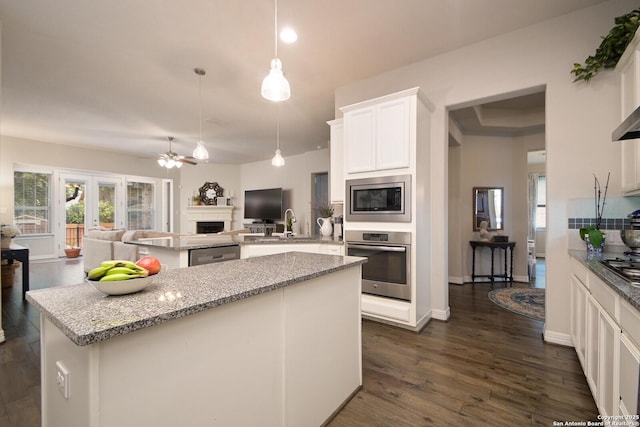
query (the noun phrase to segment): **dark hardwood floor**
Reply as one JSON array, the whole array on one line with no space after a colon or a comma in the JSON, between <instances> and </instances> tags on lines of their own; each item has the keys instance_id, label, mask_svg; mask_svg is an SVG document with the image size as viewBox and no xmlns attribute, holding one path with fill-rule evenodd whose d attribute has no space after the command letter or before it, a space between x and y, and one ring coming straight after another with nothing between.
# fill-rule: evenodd
<instances>
[{"instance_id":1,"label":"dark hardwood floor","mask_svg":"<svg viewBox=\"0 0 640 427\"><path fill-rule=\"evenodd\" d=\"M363 322L363 388L331 422L329 426L525 426L529 425L552 426L554 421L596 420L597 411L573 349L544 343L541 337L543 323L504 310L491 303L487 297L490 285L450 285L451 318L448 322L432 321L419 334L371 321ZM15 286L3 292L3 325L7 341L0 345L0 427L40 426L39 313L20 298L19 270ZM31 263L31 289L57 286L63 283L77 283L83 279L81 259ZM539 270L534 287L544 287L544 274Z\"/></svg>"}]
</instances>

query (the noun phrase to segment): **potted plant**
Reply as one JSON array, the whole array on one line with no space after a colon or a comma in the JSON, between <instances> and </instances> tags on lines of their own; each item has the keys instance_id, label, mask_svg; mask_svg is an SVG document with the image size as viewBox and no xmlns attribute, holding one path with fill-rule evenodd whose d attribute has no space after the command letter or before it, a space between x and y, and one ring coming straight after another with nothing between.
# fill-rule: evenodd
<instances>
[{"instance_id":1,"label":"potted plant","mask_svg":"<svg viewBox=\"0 0 640 427\"><path fill-rule=\"evenodd\" d=\"M193 196L193 204L196 205L201 205L202 201L202 197L200 195L197 195Z\"/></svg>"},{"instance_id":2,"label":"potted plant","mask_svg":"<svg viewBox=\"0 0 640 427\"><path fill-rule=\"evenodd\" d=\"M615 68L620 58L633 38L640 24L640 9L636 9L624 15L614 18L615 25L603 39L600 45L596 50L595 54L586 58L584 65L578 63L574 63L574 67L571 73L575 75L574 82L583 80L587 82L601 70Z\"/></svg>"},{"instance_id":3,"label":"potted plant","mask_svg":"<svg viewBox=\"0 0 640 427\"><path fill-rule=\"evenodd\" d=\"M2 248L10 248L11 239L20 234L20 230L16 226L9 224L2 224L0 227L0 234L1 240L0 238Z\"/></svg>"},{"instance_id":4,"label":"potted plant","mask_svg":"<svg viewBox=\"0 0 640 427\"><path fill-rule=\"evenodd\" d=\"M64 250L67 258L77 258L80 254L81 248L75 246L67 245L67 246Z\"/></svg>"},{"instance_id":5,"label":"potted plant","mask_svg":"<svg viewBox=\"0 0 640 427\"><path fill-rule=\"evenodd\" d=\"M333 229L331 221L331 217L333 216L334 210L331 205L319 205L317 208L320 216L316 221L320 229L320 233L323 237L327 237L332 235Z\"/></svg>"},{"instance_id":6,"label":"potted plant","mask_svg":"<svg viewBox=\"0 0 640 427\"><path fill-rule=\"evenodd\" d=\"M605 239L605 233L600 230L603 212L606 201L606 197L609 183L610 173L608 173L604 193L602 194L600 182L594 174L594 196L596 220L594 226L588 226L580 228L579 231L581 239L586 242L588 252L602 252Z\"/></svg>"}]
</instances>

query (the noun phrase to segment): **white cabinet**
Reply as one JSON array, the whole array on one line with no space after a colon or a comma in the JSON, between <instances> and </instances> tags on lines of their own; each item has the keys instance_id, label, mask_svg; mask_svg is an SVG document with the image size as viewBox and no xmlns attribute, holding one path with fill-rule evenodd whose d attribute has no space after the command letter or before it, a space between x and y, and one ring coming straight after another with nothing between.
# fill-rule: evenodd
<instances>
[{"instance_id":1,"label":"white cabinet","mask_svg":"<svg viewBox=\"0 0 640 427\"><path fill-rule=\"evenodd\" d=\"M412 114L411 97L403 96L398 99L370 101L364 106L357 105L343 108L344 118L345 170L347 174L382 170L408 168L410 164L411 140L411 118Z\"/></svg>"},{"instance_id":2,"label":"white cabinet","mask_svg":"<svg viewBox=\"0 0 640 427\"><path fill-rule=\"evenodd\" d=\"M627 118L636 108L640 106L640 37L637 33L618 62L616 69L620 76L620 107L621 115L620 122ZM635 139L618 142L622 144L621 153L621 183L622 191L628 194L631 194L640 192L640 140Z\"/></svg>"},{"instance_id":3,"label":"white cabinet","mask_svg":"<svg viewBox=\"0 0 640 427\"><path fill-rule=\"evenodd\" d=\"M329 175L330 187L330 200L332 204L340 203L344 203L345 197L344 155L344 137L343 139L344 128L342 119L338 119L327 122L330 126L330 171Z\"/></svg>"},{"instance_id":4,"label":"white cabinet","mask_svg":"<svg viewBox=\"0 0 640 427\"><path fill-rule=\"evenodd\" d=\"M571 333L576 351L595 401L601 415L611 416L624 415L635 415L637 411L640 371L640 312L627 302L598 277L572 258L571 323Z\"/></svg>"},{"instance_id":5,"label":"white cabinet","mask_svg":"<svg viewBox=\"0 0 640 427\"><path fill-rule=\"evenodd\" d=\"M600 411L602 415L615 415L617 412L618 400L617 392L618 378L616 378L618 359L620 332L619 326L616 323L604 310L600 310L598 314L598 352L599 356L598 375L598 396L596 400Z\"/></svg>"},{"instance_id":6,"label":"white cabinet","mask_svg":"<svg viewBox=\"0 0 640 427\"><path fill-rule=\"evenodd\" d=\"M638 389L640 373L640 351L630 338L623 332L620 337L619 358L619 370L620 374L619 383L619 392L618 413L621 415L634 415L638 413L637 401L639 388Z\"/></svg>"},{"instance_id":7,"label":"white cabinet","mask_svg":"<svg viewBox=\"0 0 640 427\"><path fill-rule=\"evenodd\" d=\"M576 276L572 276L572 304L571 327L571 333L575 349L579 360L584 370L585 368L585 353L587 325L586 318L586 303L588 296L588 291L580 280Z\"/></svg>"}]
</instances>

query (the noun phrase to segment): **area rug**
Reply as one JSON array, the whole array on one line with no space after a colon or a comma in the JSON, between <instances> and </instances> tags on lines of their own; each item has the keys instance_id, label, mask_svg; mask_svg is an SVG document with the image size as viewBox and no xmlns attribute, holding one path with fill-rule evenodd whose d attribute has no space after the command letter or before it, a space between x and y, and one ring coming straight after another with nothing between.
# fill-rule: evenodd
<instances>
[{"instance_id":1,"label":"area rug","mask_svg":"<svg viewBox=\"0 0 640 427\"><path fill-rule=\"evenodd\" d=\"M545 297L545 289L537 288L504 288L490 291L488 295L490 300L499 306L515 313L537 320L544 321Z\"/></svg>"}]
</instances>

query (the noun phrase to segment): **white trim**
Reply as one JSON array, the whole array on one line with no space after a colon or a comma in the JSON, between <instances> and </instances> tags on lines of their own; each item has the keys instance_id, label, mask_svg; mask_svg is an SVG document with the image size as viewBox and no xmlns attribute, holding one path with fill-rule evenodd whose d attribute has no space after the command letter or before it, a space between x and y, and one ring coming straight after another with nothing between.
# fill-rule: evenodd
<instances>
[{"instance_id":1,"label":"white trim","mask_svg":"<svg viewBox=\"0 0 640 427\"><path fill-rule=\"evenodd\" d=\"M543 335L545 341L551 343L570 347L574 347L573 341L570 334L562 333L553 331L549 331L545 329Z\"/></svg>"}]
</instances>

